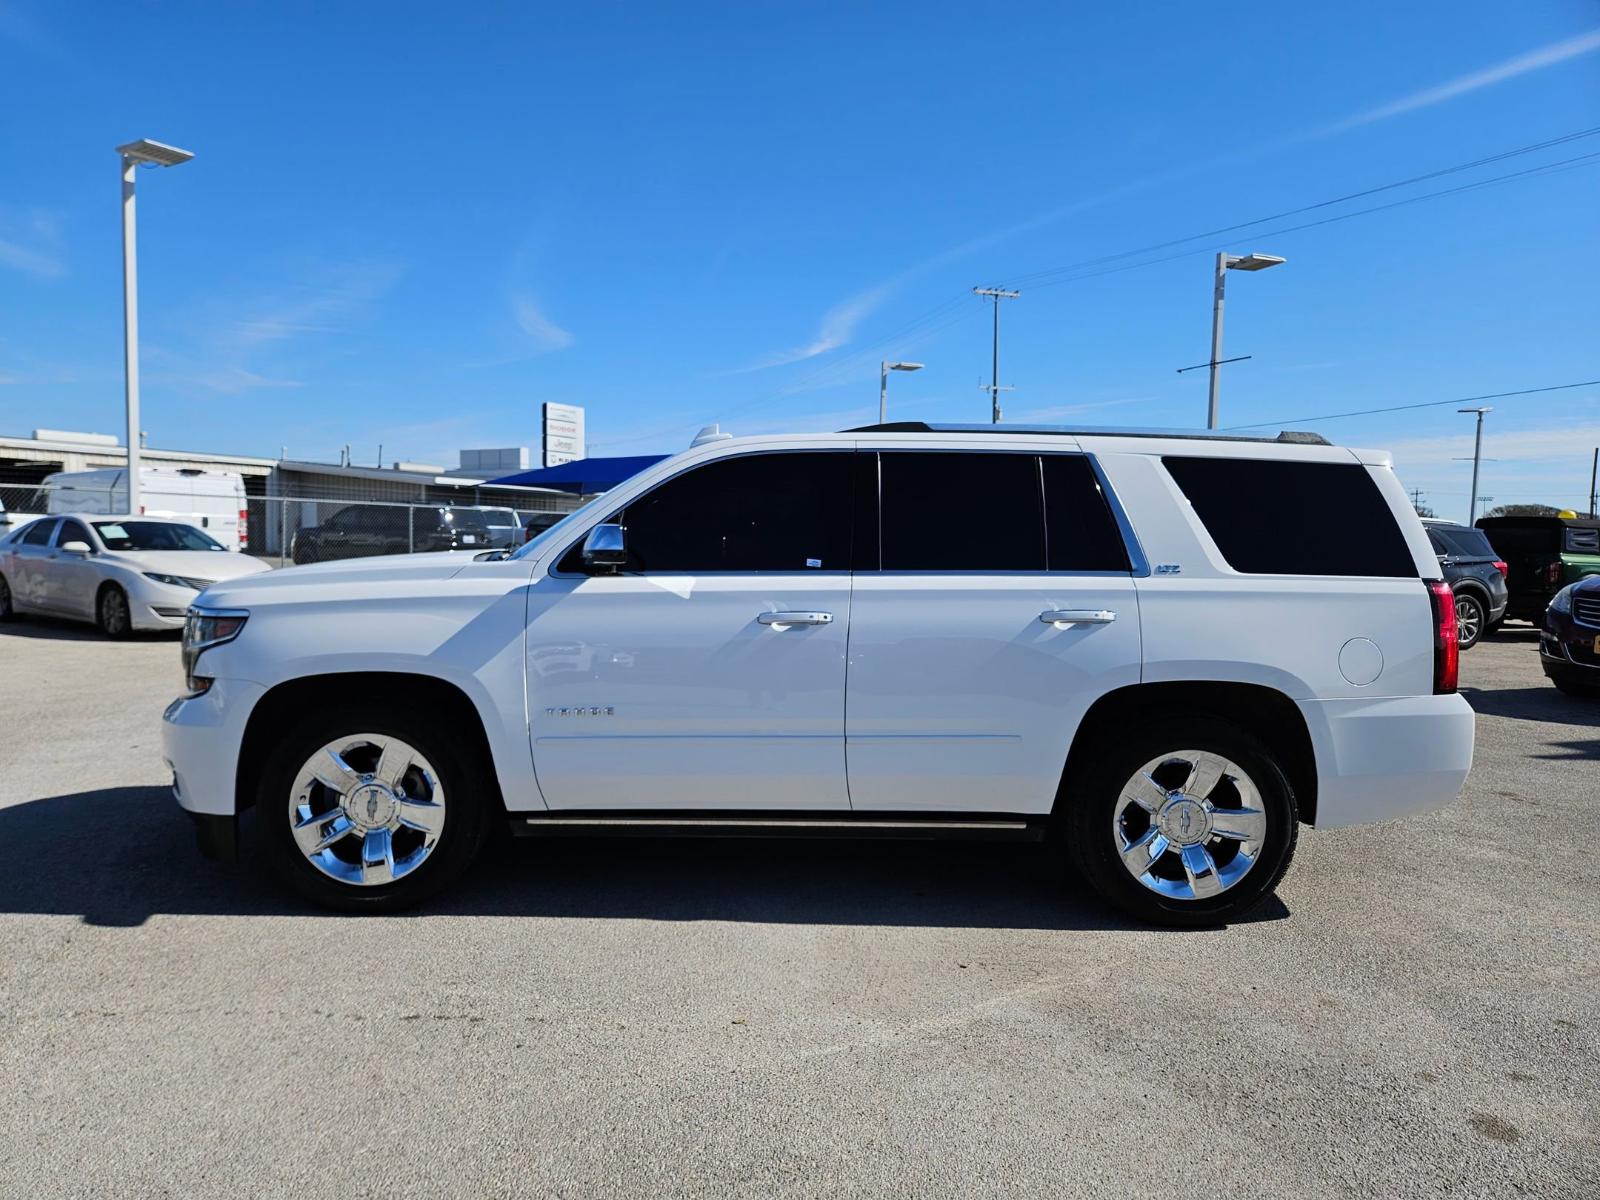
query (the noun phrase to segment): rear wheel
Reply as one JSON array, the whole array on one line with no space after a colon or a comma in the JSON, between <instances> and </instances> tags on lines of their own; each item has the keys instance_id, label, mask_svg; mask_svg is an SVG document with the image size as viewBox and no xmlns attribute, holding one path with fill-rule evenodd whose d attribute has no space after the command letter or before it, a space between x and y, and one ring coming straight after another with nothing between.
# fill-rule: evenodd
<instances>
[{"instance_id":1,"label":"rear wheel","mask_svg":"<svg viewBox=\"0 0 1600 1200\"><path fill-rule=\"evenodd\" d=\"M122 639L129 637L132 632L131 614L127 596L120 586L111 583L102 589L97 598L96 608L97 624L102 633L111 638Z\"/></svg>"},{"instance_id":2,"label":"rear wheel","mask_svg":"<svg viewBox=\"0 0 1600 1200\"><path fill-rule=\"evenodd\" d=\"M268 756L257 794L257 826L262 832L262 848L272 868L289 885L319 905L351 912L387 912L413 906L449 883L470 865L484 842L491 806L488 764L472 761L474 739L438 721L366 706L324 711L302 720Z\"/></svg>"},{"instance_id":3,"label":"rear wheel","mask_svg":"<svg viewBox=\"0 0 1600 1200\"><path fill-rule=\"evenodd\" d=\"M1487 611L1485 605L1474 595L1468 592L1462 592L1455 595L1455 605L1460 649L1464 650L1472 647L1481 639L1487 627Z\"/></svg>"},{"instance_id":4,"label":"rear wheel","mask_svg":"<svg viewBox=\"0 0 1600 1200\"><path fill-rule=\"evenodd\" d=\"M1292 788L1271 751L1236 726L1211 717L1163 719L1110 749L1066 785L1062 801L1062 826L1075 865L1106 898L1143 920L1175 926L1205 926L1237 919L1267 899L1288 867L1297 838L1297 812Z\"/></svg>"},{"instance_id":5,"label":"rear wheel","mask_svg":"<svg viewBox=\"0 0 1600 1200\"><path fill-rule=\"evenodd\" d=\"M9 584L4 576L0 574L0 622L15 620L16 613Z\"/></svg>"}]
</instances>

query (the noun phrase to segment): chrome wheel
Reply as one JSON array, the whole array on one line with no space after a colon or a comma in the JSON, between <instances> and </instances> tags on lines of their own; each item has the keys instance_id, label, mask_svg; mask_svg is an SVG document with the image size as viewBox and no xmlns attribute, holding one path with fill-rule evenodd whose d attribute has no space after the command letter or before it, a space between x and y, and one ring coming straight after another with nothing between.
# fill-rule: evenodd
<instances>
[{"instance_id":1,"label":"chrome wheel","mask_svg":"<svg viewBox=\"0 0 1600 1200\"><path fill-rule=\"evenodd\" d=\"M1173 900L1205 900L1219 895L1238 884L1259 860L1268 831L1267 815L1256 785L1240 767L1216 752L1181 749L1148 761L1123 785L1114 810L1113 831L1120 859L1127 871L1147 889Z\"/></svg>"},{"instance_id":2,"label":"chrome wheel","mask_svg":"<svg viewBox=\"0 0 1600 1200\"><path fill-rule=\"evenodd\" d=\"M304 762L292 786L287 808L292 838L306 859L323 874L341 883L367 887L394 882L410 874L429 858L438 844L446 816L446 798L435 768L413 747L395 736L358 732L327 743Z\"/></svg>"},{"instance_id":3,"label":"chrome wheel","mask_svg":"<svg viewBox=\"0 0 1600 1200\"><path fill-rule=\"evenodd\" d=\"M1462 647L1468 647L1475 644L1482 634L1485 618L1484 609L1475 598L1459 594L1454 601L1457 620L1459 643Z\"/></svg>"}]
</instances>

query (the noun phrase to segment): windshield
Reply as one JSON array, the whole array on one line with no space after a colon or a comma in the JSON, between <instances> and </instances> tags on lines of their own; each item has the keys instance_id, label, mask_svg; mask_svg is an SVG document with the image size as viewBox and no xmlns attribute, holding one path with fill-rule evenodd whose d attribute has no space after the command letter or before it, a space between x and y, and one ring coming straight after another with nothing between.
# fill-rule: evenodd
<instances>
[{"instance_id":1,"label":"windshield","mask_svg":"<svg viewBox=\"0 0 1600 1200\"><path fill-rule=\"evenodd\" d=\"M114 522L94 522L94 529L109 551L217 551L226 552L223 546L198 529L181 523L130 520Z\"/></svg>"},{"instance_id":2,"label":"windshield","mask_svg":"<svg viewBox=\"0 0 1600 1200\"><path fill-rule=\"evenodd\" d=\"M488 525L487 515L484 511L471 508L452 507L444 510L444 519L458 528L481 529L487 529Z\"/></svg>"},{"instance_id":3,"label":"windshield","mask_svg":"<svg viewBox=\"0 0 1600 1200\"><path fill-rule=\"evenodd\" d=\"M479 510L484 518L490 525L499 526L515 526L519 524L515 514L511 509L490 508Z\"/></svg>"},{"instance_id":4,"label":"windshield","mask_svg":"<svg viewBox=\"0 0 1600 1200\"><path fill-rule=\"evenodd\" d=\"M552 542L560 540L564 534L579 518L591 513L597 504L602 504L606 499L605 493L592 498L521 546L509 557L517 559L530 559L539 557Z\"/></svg>"}]
</instances>

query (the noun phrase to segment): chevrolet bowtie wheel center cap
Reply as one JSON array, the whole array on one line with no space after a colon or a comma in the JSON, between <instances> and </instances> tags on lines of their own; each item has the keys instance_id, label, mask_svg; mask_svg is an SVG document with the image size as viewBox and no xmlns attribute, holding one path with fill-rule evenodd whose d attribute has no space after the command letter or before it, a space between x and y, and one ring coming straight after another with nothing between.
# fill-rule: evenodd
<instances>
[{"instance_id":1,"label":"chevrolet bowtie wheel center cap","mask_svg":"<svg viewBox=\"0 0 1600 1200\"><path fill-rule=\"evenodd\" d=\"M1156 818L1156 824L1163 836L1174 845L1183 846L1198 844L1207 840L1211 836L1212 826L1209 810L1203 802L1179 794L1170 799L1161 809Z\"/></svg>"}]
</instances>

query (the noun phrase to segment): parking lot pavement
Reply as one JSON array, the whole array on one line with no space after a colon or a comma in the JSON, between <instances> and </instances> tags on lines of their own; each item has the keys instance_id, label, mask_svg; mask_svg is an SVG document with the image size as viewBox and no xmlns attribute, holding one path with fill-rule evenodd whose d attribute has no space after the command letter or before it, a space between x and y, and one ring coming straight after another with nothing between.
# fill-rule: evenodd
<instances>
[{"instance_id":1,"label":"parking lot pavement","mask_svg":"<svg viewBox=\"0 0 1600 1200\"><path fill-rule=\"evenodd\" d=\"M1055 877L1047 850L1029 846L709 842L510 844L464 888L421 916L355 919L321 915L280 894L252 866L205 863L165 789L157 723L179 682L178 647L168 638L111 644L69 627L27 622L0 637L0 1196L96 1195L917 1194L1594 1197L1600 1189L1600 929L1596 916L1600 705L1561 697L1539 674L1532 631L1508 632L1464 656L1464 690L1480 714L1477 764L1462 800L1440 814L1358 830L1306 831L1279 904L1253 923L1203 933L1135 929Z\"/></svg>"}]
</instances>

